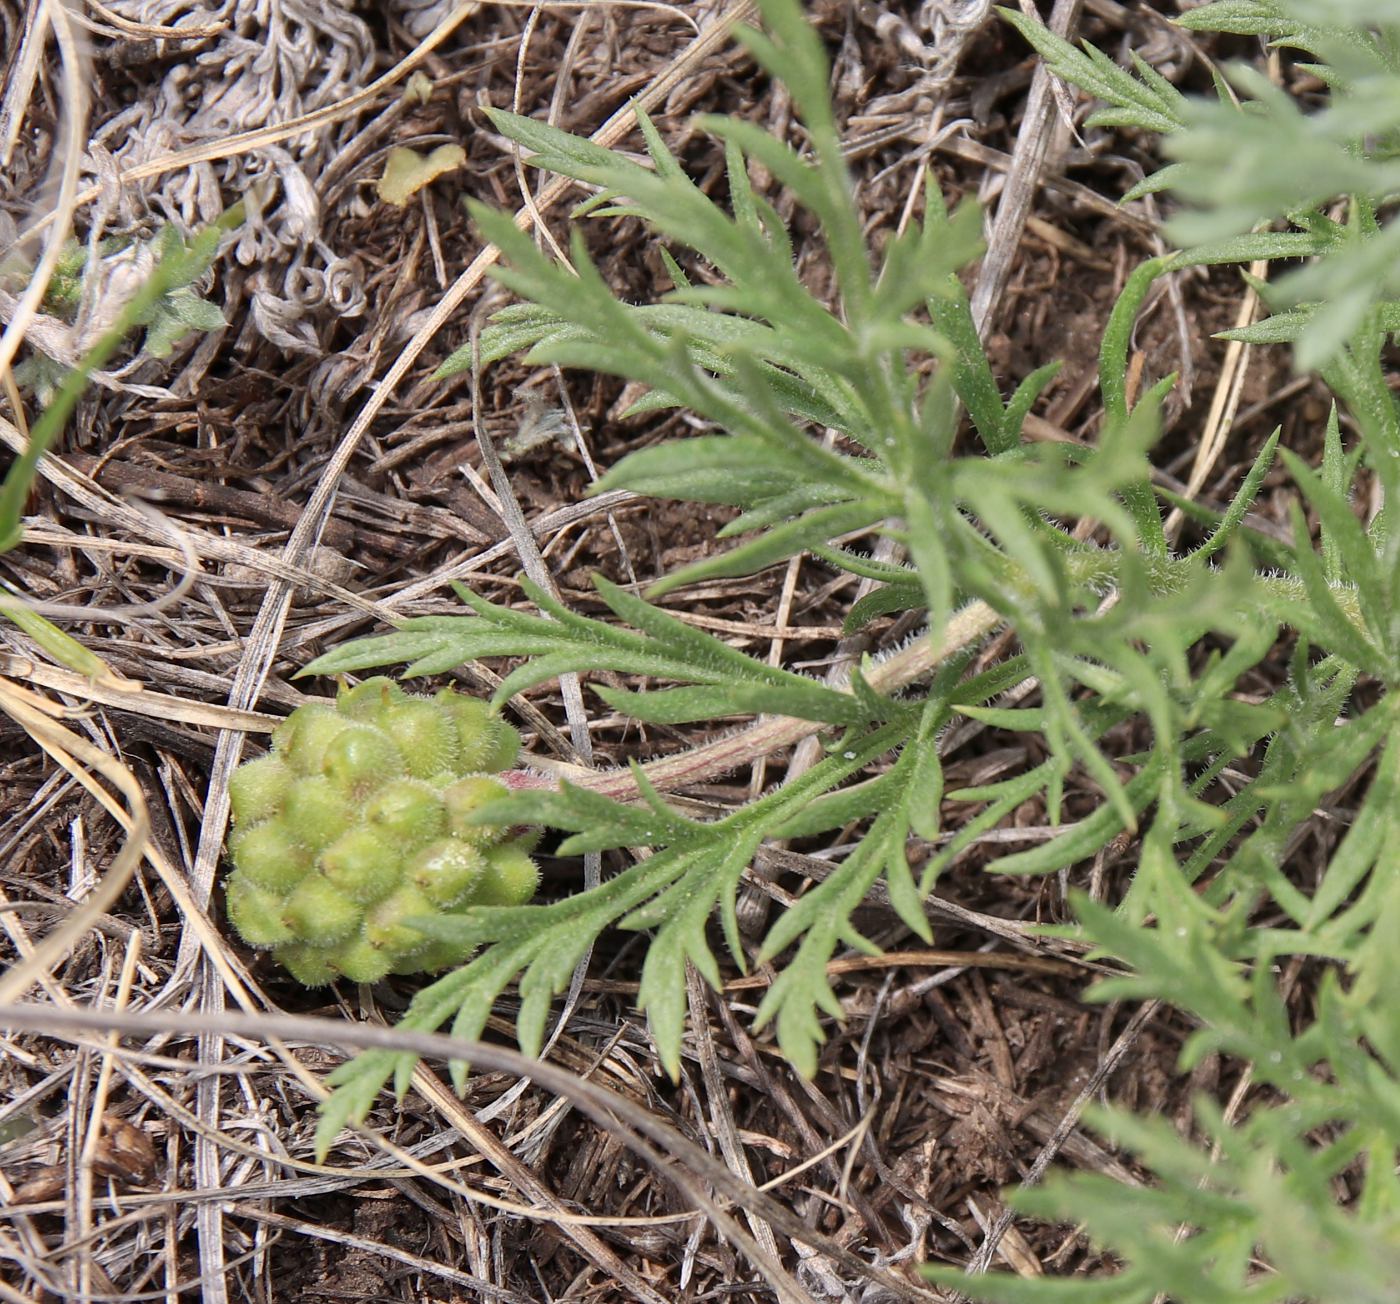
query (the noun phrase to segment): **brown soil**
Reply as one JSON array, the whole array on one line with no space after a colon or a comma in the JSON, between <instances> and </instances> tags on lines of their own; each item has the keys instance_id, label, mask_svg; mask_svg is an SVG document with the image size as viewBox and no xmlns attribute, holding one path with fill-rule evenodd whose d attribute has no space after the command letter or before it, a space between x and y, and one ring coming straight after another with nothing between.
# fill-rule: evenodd
<instances>
[{"instance_id":1,"label":"brown soil","mask_svg":"<svg viewBox=\"0 0 1400 1304\"><path fill-rule=\"evenodd\" d=\"M176 1010L238 1005L224 978L244 980L250 1008L392 1022L414 982L306 993L227 934L202 823L225 706L281 714L330 686L292 678L317 653L398 617L457 610L449 575L497 601L517 600L519 560L497 511L460 467L482 474L466 381L428 378L467 337L476 291L390 389L351 458L319 549L290 559L302 571L282 628L259 618L278 560L340 441L430 310L480 250L460 203L469 194L514 211L521 203L514 166L477 105L511 105L586 134L679 58L694 35L676 11L601 6L581 41L576 10L542 11L518 66L529 9L486 5L424 62L432 94L391 114L400 90L388 88L335 128L354 150L322 158L320 238L354 264L367 298L359 317L313 308L300 318L297 350L270 337L251 311L260 266L222 260L209 296L228 307L229 329L87 396L59 454L79 480L45 482L32 498L30 540L0 560L4 582L36 599L88 609L63 624L119 674L209 712L193 719L91 703L79 681L44 678L46 659L12 628L0 632L10 682L84 710L67 724L130 769L143 790L166 873L143 861L131 886L28 999ZM415 1172L348 1132L320 1171L310 1165L315 1098L289 1064L323 1077L341 1053L297 1043L280 1059L249 1038L215 1044L172 1035L143 1046L157 1061L36 1035L12 1036L0 1054L0 1251L4 1280L30 1300L184 1298L272 1301L773 1299L754 1266L657 1169L556 1096L498 1073L473 1076L464 1094L382 1096L369 1123L433 1168ZM643 950L631 934L605 938L551 1059L631 1099L771 1195L812 1229L919 1293L918 1263L966 1263L1085 1087L1189 1125L1192 1092L1230 1094L1240 1067L1210 1059L1186 1079L1174 1068L1187 1028L1175 1015L1080 1003L1091 974L981 965L983 950L1016 957L1045 947L1006 944L995 923L1065 921L1066 889L1094 882L1111 897L1133 869L1127 840L1096 866L1031 882L982 872L1018 828L1028 846L1041 836L1046 812L1028 807L943 877L934 907L938 948L892 968L850 959L835 983L848 1018L831 1026L817 1077L805 1082L750 1025L759 989L699 993L679 1084L664 1077L633 1001ZM968 121L927 155L949 199L997 193L1022 114L1032 64L1017 37L992 17L971 37L946 81L913 2L812 5L835 61L834 83L871 232L891 231L915 182L931 119ZM1153 156L1147 138L1084 128L1055 136L1035 210L991 327L989 347L1005 387L1056 357L1066 366L1035 414L1075 439L1095 437L1097 342L1123 278L1151 249L1141 205L1117 215L1112 204ZM123 837L111 817L8 716L0 714L0 925L8 963L47 934L111 867ZM583 499L591 477L576 446L556 440L513 462L510 482L567 602L596 615L590 575L645 581L711 551L726 512L643 502L550 522ZM1142 384L1180 372L1158 466L1186 482L1225 352L1210 335L1233 324L1243 290L1235 273L1184 274L1137 325ZM781 625L784 664L825 665L852 592L807 560L784 607L782 570L687 591L670 603L763 657ZM506 362L487 373L480 419L503 440L540 406L569 406L598 469L682 429L679 416L624 418L616 382ZM722 154L688 123L697 111L733 111L795 136L790 105L730 42L691 68L654 116L701 184L723 185ZM1303 456L1316 444L1323 408L1278 352L1253 353L1232 432L1198 497L1224 503L1274 424ZM191 52L107 28L93 37L93 128L144 97ZM0 207L22 224L35 211L63 92L51 49L26 111L24 142L0 187ZM738 1219L812 1300L896 1297L760 1218ZM462 142L470 162L400 210L376 202L371 185L391 143ZM1081 34L1146 49L1173 80L1199 86L1202 66L1149 10L1090 3ZM1103 1266L1075 1230L1021 1222L1001 1241L1000 1267L1070 1276ZM620 293L641 301L667 283L642 232L614 222L589 231L594 258ZM984 731L948 758L948 787L991 780L1040 759L1026 736ZM699 728L645 730L605 717L593 738L601 764L677 749L702 738ZM815 844L775 852L755 873L755 893L800 894L819 868ZM1130 1166L1085 1130L1071 1128L1057 1162L1137 1180ZM188 530L202 575L167 605L118 623L103 611L170 595L181 570L171 531ZM414 48L405 27L360 4L380 72ZM566 723L560 694L548 687L530 695L552 731L519 717L530 749L549 755ZM925 952L888 907L872 900L858 921L889 952ZM164 184L143 183L109 221L151 224ZM230 702L258 634L277 648L246 701ZM745 799L744 773L684 795L721 806ZM578 887L578 861L546 858L546 895ZM153 502L164 520L139 533L122 495ZM1065 819L1099 802L1087 779L1068 785ZM88 1168L80 1160L93 1117L111 1157ZM1131 1026L1131 1050L1105 1079L1108 1048ZM567 244L567 201L544 214L553 236ZM493 1034L508 1042L514 997L502 1000ZM489 1208L463 1188L536 1212ZM680 7L704 23L724 4ZM1287 523L1266 492L1259 516Z\"/></svg>"}]
</instances>

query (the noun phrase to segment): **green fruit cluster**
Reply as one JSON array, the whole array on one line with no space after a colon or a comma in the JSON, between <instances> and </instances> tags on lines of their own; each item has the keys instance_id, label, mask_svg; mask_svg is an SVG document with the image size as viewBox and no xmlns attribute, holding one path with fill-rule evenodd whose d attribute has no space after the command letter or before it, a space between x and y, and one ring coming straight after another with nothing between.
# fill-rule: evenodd
<instances>
[{"instance_id":1,"label":"green fruit cluster","mask_svg":"<svg viewBox=\"0 0 1400 1304\"><path fill-rule=\"evenodd\" d=\"M343 977L360 982L448 967L467 959L466 948L429 938L406 921L476 906L524 904L536 891L538 871L529 853L533 843L507 827L475 823L476 811L508 790L491 774L512 767L519 751L518 735L478 700L445 689L432 698L411 696L387 678L375 676L329 702L302 705L273 733L271 752L238 767L229 784L235 828L228 847L235 867L225 886L229 916L239 935L252 946L266 948L302 983L317 987Z\"/></svg>"}]
</instances>

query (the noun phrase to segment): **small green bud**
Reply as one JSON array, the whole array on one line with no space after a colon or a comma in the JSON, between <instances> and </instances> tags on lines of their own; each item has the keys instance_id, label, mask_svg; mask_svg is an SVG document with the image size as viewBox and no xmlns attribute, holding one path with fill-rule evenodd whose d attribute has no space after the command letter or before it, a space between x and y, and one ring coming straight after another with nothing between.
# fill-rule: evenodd
<instances>
[{"instance_id":1,"label":"small green bud","mask_svg":"<svg viewBox=\"0 0 1400 1304\"><path fill-rule=\"evenodd\" d=\"M333 842L352 822L351 805L344 792L323 775L308 775L295 780L285 794L283 818L288 829L314 854Z\"/></svg>"},{"instance_id":2,"label":"small green bud","mask_svg":"<svg viewBox=\"0 0 1400 1304\"><path fill-rule=\"evenodd\" d=\"M397 683L385 676L375 676L352 688L344 689L338 694L335 706L340 714L352 720L363 721L373 720L383 708L410 700L409 696Z\"/></svg>"},{"instance_id":3,"label":"small green bud","mask_svg":"<svg viewBox=\"0 0 1400 1304\"><path fill-rule=\"evenodd\" d=\"M490 754L486 757L485 769L496 772L512 769L515 765L521 749L521 742L519 734L512 726L497 716L491 720Z\"/></svg>"},{"instance_id":4,"label":"small green bud","mask_svg":"<svg viewBox=\"0 0 1400 1304\"><path fill-rule=\"evenodd\" d=\"M336 736L326 748L321 766L322 771L328 779L345 793L358 796L388 779L401 776L405 768L402 757L389 738L380 731L366 725L352 725Z\"/></svg>"},{"instance_id":5,"label":"small green bud","mask_svg":"<svg viewBox=\"0 0 1400 1304\"><path fill-rule=\"evenodd\" d=\"M519 751L519 736L513 728L494 714L485 702L444 689L435 699L440 706L450 712L457 730L459 743L459 772L463 774L488 771L497 772L513 767Z\"/></svg>"},{"instance_id":6,"label":"small green bud","mask_svg":"<svg viewBox=\"0 0 1400 1304\"><path fill-rule=\"evenodd\" d=\"M234 821L240 825L247 825L278 815L292 777L292 772L284 760L275 753L269 753L239 766L229 778L229 796Z\"/></svg>"},{"instance_id":7,"label":"small green bud","mask_svg":"<svg viewBox=\"0 0 1400 1304\"><path fill-rule=\"evenodd\" d=\"M251 882L277 896L284 896L295 888L311 870L311 856L279 818L251 825L234 831L229 844L231 857L235 865Z\"/></svg>"},{"instance_id":8,"label":"small green bud","mask_svg":"<svg viewBox=\"0 0 1400 1304\"><path fill-rule=\"evenodd\" d=\"M297 708L274 732L272 738L274 751L285 759L294 770L302 774L313 774L320 771L326 751L332 741L350 726L350 722L337 714L333 708L314 703Z\"/></svg>"},{"instance_id":9,"label":"small green bud","mask_svg":"<svg viewBox=\"0 0 1400 1304\"><path fill-rule=\"evenodd\" d=\"M482 848L502 840L508 832L507 826L474 824L472 819L481 808L508 795L509 791L503 783L489 775L477 774L462 778L443 791L442 799L446 809L449 830L454 837Z\"/></svg>"},{"instance_id":10,"label":"small green bud","mask_svg":"<svg viewBox=\"0 0 1400 1304\"><path fill-rule=\"evenodd\" d=\"M281 947L275 952L275 958L285 967L298 982L308 987L319 987L329 985L339 975L328 959L329 954L324 948L301 944Z\"/></svg>"},{"instance_id":11,"label":"small green bud","mask_svg":"<svg viewBox=\"0 0 1400 1304\"><path fill-rule=\"evenodd\" d=\"M404 758L409 774L419 779L445 770L450 771L456 769L459 753L458 734L452 719L436 702L425 699L412 699L387 707L376 716L374 722L388 734Z\"/></svg>"},{"instance_id":12,"label":"small green bud","mask_svg":"<svg viewBox=\"0 0 1400 1304\"><path fill-rule=\"evenodd\" d=\"M360 905L372 904L387 895L399 882L402 872L402 857L394 845L375 830L361 826L346 831L322 853L319 864L322 875L341 895Z\"/></svg>"},{"instance_id":13,"label":"small green bud","mask_svg":"<svg viewBox=\"0 0 1400 1304\"><path fill-rule=\"evenodd\" d=\"M482 852L476 847L452 838L446 838L437 841L419 851L410 862L407 873L409 880L420 888L429 899L439 906L450 906L468 897L485 872L486 862Z\"/></svg>"},{"instance_id":14,"label":"small green bud","mask_svg":"<svg viewBox=\"0 0 1400 1304\"><path fill-rule=\"evenodd\" d=\"M397 963L391 971L396 974L409 975L427 972L434 972L461 964L467 959L469 951L453 943L433 940L423 949L416 952L410 957Z\"/></svg>"},{"instance_id":15,"label":"small green bud","mask_svg":"<svg viewBox=\"0 0 1400 1304\"><path fill-rule=\"evenodd\" d=\"M438 795L426 784L412 780L395 780L386 784L368 800L363 812L363 819L404 852L412 851L446 831L447 813Z\"/></svg>"},{"instance_id":16,"label":"small green bud","mask_svg":"<svg viewBox=\"0 0 1400 1304\"><path fill-rule=\"evenodd\" d=\"M257 885L244 873L236 870L226 882L226 905L230 919L241 938L249 945L258 948L266 948L293 941L293 934L282 919L282 898Z\"/></svg>"},{"instance_id":17,"label":"small green bud","mask_svg":"<svg viewBox=\"0 0 1400 1304\"><path fill-rule=\"evenodd\" d=\"M437 915L438 909L427 895L418 887L405 884L369 911L365 923L365 938L373 945L385 951L395 964L424 950L431 940L427 935L403 922L409 918Z\"/></svg>"},{"instance_id":18,"label":"small green bud","mask_svg":"<svg viewBox=\"0 0 1400 1304\"><path fill-rule=\"evenodd\" d=\"M486 853L487 871L476 893L476 904L492 906L516 906L528 903L537 891L539 876L538 867L526 852L514 842L490 848Z\"/></svg>"},{"instance_id":19,"label":"small green bud","mask_svg":"<svg viewBox=\"0 0 1400 1304\"><path fill-rule=\"evenodd\" d=\"M283 920L298 938L313 945L325 947L346 938L360 922L361 908L356 902L322 875L314 874L304 879L286 901L283 908Z\"/></svg>"},{"instance_id":20,"label":"small green bud","mask_svg":"<svg viewBox=\"0 0 1400 1304\"><path fill-rule=\"evenodd\" d=\"M377 982L389 973L391 965L390 957L382 950L373 946L362 937L356 936L339 945L330 954L330 961L340 974L354 982L365 983Z\"/></svg>"},{"instance_id":21,"label":"small green bud","mask_svg":"<svg viewBox=\"0 0 1400 1304\"><path fill-rule=\"evenodd\" d=\"M491 720L490 708L485 702L457 693L451 689L442 689L434 699L443 712L450 716L459 735L464 762L470 757L474 758L482 744L482 736Z\"/></svg>"}]
</instances>

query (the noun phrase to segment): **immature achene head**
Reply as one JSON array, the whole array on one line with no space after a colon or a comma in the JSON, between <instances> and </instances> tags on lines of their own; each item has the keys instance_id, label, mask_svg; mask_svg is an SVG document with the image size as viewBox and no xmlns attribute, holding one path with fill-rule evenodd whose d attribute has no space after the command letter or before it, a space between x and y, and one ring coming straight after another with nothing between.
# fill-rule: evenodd
<instances>
[{"instance_id":1,"label":"immature achene head","mask_svg":"<svg viewBox=\"0 0 1400 1304\"><path fill-rule=\"evenodd\" d=\"M226 884L231 923L247 944L268 950L304 985L322 985L342 976L359 982L450 967L467 959L466 948L431 939L406 921L481 906L524 904L533 896L539 875L529 853L533 842L507 826L475 824L475 812L507 791L492 774L512 767L520 746L516 732L477 700L445 689L433 697L410 696L386 677L374 677L330 701L302 705L273 732L272 751L237 768L229 783L234 825L228 848L235 867Z\"/></svg>"}]
</instances>

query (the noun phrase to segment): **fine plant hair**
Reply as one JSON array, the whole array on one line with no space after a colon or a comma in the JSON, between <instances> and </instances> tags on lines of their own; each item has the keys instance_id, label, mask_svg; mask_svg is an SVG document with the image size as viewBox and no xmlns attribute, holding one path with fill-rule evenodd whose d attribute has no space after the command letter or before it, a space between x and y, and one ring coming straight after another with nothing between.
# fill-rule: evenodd
<instances>
[{"instance_id":1,"label":"fine plant hair","mask_svg":"<svg viewBox=\"0 0 1400 1304\"><path fill-rule=\"evenodd\" d=\"M513 658L494 705L563 674L607 670L638 687L590 686L605 706L640 722L671 725L759 717L772 750L819 731L827 751L813 768L708 823L669 806L662 794L723 764L703 748L667 768L638 766L609 789L527 779L481 819L562 830L561 852L642 851L630 868L563 900L420 919L416 926L473 957L417 993L403 1026L476 1039L506 986L518 983L520 1046L538 1051L554 999L604 929L648 934L639 998L663 1065L678 1071L686 1012L686 964L718 987L720 944L738 967L771 962L777 971L756 1015L803 1074L816 1071L825 1017L842 1017L826 966L839 947L871 952L852 915L878 881L905 927L930 941L925 901L945 866L1025 802L1042 804L1054 837L991 863L991 873L1040 876L1082 864L1131 833L1137 864L1112 902L1075 895L1075 934L1121 971L1090 989L1088 1000L1163 1000L1194 1024L1181 1067L1217 1051L1248 1064L1261 1093L1240 1119L1201 1099L1194 1136L1121 1110L1097 1110L1093 1125L1153 1173L1143 1187L1080 1174L1013 1196L1023 1212L1078 1223L1122 1265L1113 1275L1069 1281L934 1274L981 1300L1391 1301L1400 1272L1400 1014L1396 1013L1400 882L1392 868L1400 818L1399 712L1384 690L1400 676L1400 561L1387 507L1365 526L1351 507L1358 476L1376 479L1388 505L1400 487L1400 412L1386 384L1381 351L1399 320L1384 202L1392 196L1400 30L1390 5L1223 0L1189 12L1192 28L1263 34L1305 54L1331 98L1313 115L1244 70L1209 103L1189 101L1138 59L1131 73L1008 12L1056 71L1107 102L1098 120L1157 131L1177 162L1142 186L1202 201L1170 228L1186 252L1149 259L1131 274L1106 324L1098 365L1104 422L1093 446L1025 443L1021 424L1055 371L1044 366L1005 398L980 344L960 275L980 255L982 220L971 203L950 211L930 178L919 217L875 250L865 240L829 95L826 55L795 0L759 0L765 29L742 36L755 59L787 88L805 131L802 151L732 116L700 119L727 153L727 200L722 206L693 184L644 115L645 164L509 112L489 115L535 167L577 180L589 193L576 219L640 219L654 236L672 288L641 304L615 297L575 228L567 267L549 258L503 214L472 204L478 229L504 253L499 280L517 295L478 340L482 364L526 350L526 361L607 373L646 388L634 411L684 408L706 432L629 454L596 487L736 509L717 553L657 578L643 596L599 577L600 615L584 615L523 580L532 611L495 604L459 586L468 615L423 618L331 651L306 669L320 675L407 664L407 676L439 674L482 657ZM1349 441L1334 407L1316 470L1270 436L1223 514L1159 496L1150 460L1171 376L1135 396L1127 380L1131 328L1154 280L1186 265L1315 258L1263 294L1278 311L1237 338L1296 342L1300 366L1318 365L1356 433ZM843 688L749 656L667 614L654 600L697 580L754 575L803 552L876 586L846 614L848 632L888 614L920 613L924 632L889 661L862 661ZM745 954L734 907L742 874L767 839L812 838L850 825L863 832L824 880L776 915L755 955ZM1042 761L990 784L945 792L939 743L957 720L1034 735ZM386 1081L406 1091L413 1056L372 1050L340 1068L318 1134L323 1153L348 1119L363 1118ZM1295 838L1329 794L1374 767L1352 824L1305 883L1293 870ZM803 283L778 205L751 182L752 166L807 214L831 277L829 302ZM1251 530L1246 516L1277 457L1297 489L1289 545ZM1268 176L1239 160L1306 150L1320 170ZM1293 960L1317 989L1306 1016L1290 1010L1279 971ZM1009 656L974 668L978 638L1001 626L1015 634ZM1067 780L1101 794L1097 808L1068 823L1061 808ZM1164 523L1173 507L1190 510L1198 543L1176 549ZM1241 682L1267 663L1278 688L1262 700ZM949 798L970 806L965 824L943 830L939 806ZM897 561L878 561L852 538L896 542ZM447 376L474 364L468 348L440 369Z\"/></svg>"}]
</instances>

